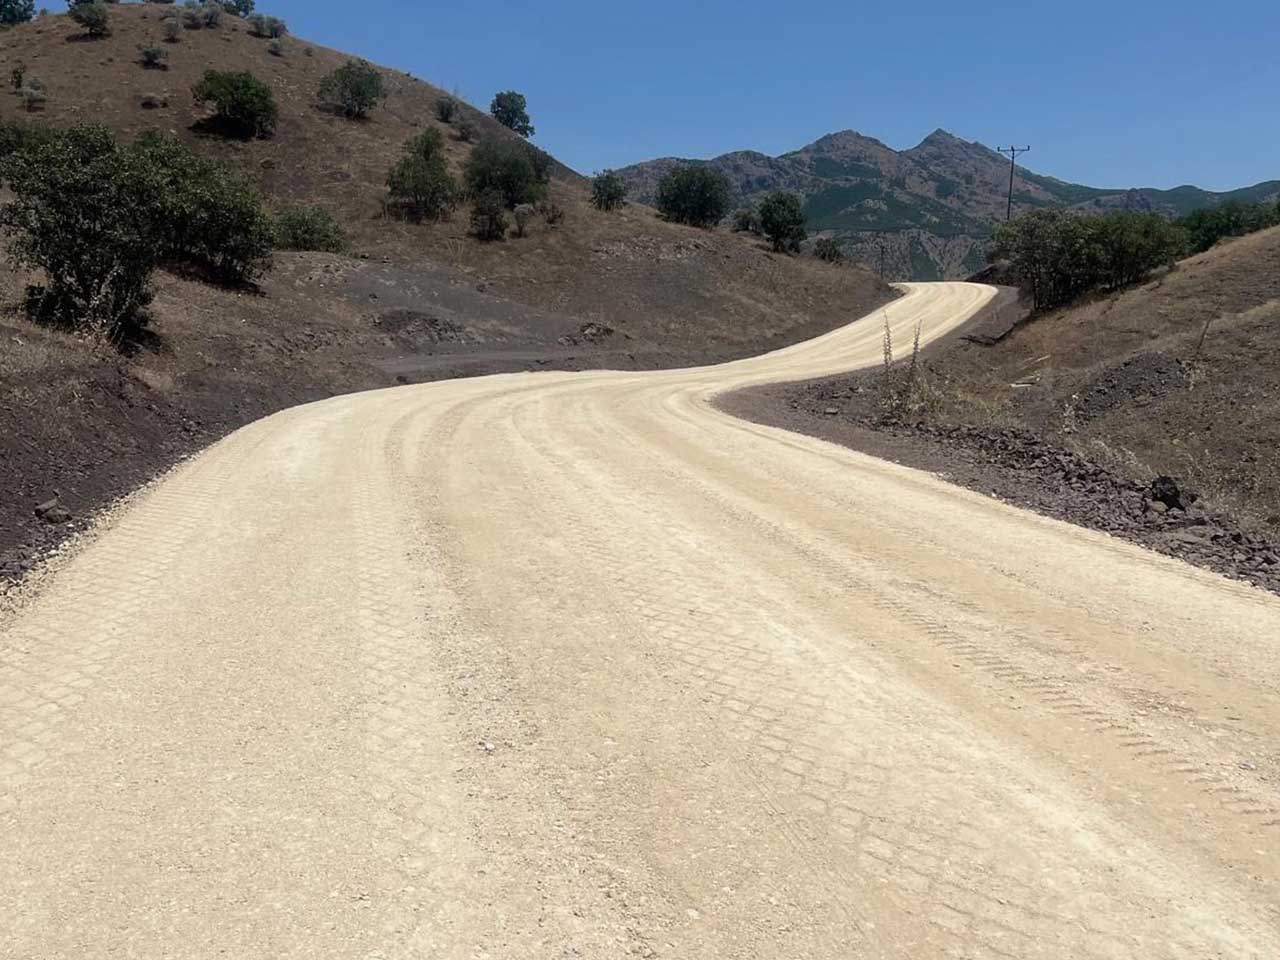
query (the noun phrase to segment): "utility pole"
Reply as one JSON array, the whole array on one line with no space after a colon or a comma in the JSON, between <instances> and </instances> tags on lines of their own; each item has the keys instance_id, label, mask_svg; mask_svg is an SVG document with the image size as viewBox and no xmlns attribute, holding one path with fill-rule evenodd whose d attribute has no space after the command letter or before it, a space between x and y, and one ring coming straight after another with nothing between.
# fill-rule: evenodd
<instances>
[{"instance_id":1,"label":"utility pole","mask_svg":"<svg viewBox=\"0 0 1280 960\"><path fill-rule=\"evenodd\" d=\"M1015 173L1016 159L1018 155L1030 151L1030 145L1019 149L1015 145L1008 148L998 148L1000 153L1009 155L1011 160L1009 183L1008 203L1006 221L1011 220L1012 204L1012 193Z\"/></svg>"}]
</instances>

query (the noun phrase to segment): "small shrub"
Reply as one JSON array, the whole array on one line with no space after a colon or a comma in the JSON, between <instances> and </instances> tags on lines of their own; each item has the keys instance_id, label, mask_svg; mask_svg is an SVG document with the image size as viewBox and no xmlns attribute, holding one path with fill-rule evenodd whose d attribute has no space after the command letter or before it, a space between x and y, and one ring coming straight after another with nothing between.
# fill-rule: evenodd
<instances>
[{"instance_id":1,"label":"small shrub","mask_svg":"<svg viewBox=\"0 0 1280 960\"><path fill-rule=\"evenodd\" d=\"M554 202L548 201L544 201L539 208L543 216L545 223L550 226L556 226L563 222L565 218L565 213L564 209Z\"/></svg>"},{"instance_id":2,"label":"small shrub","mask_svg":"<svg viewBox=\"0 0 1280 960\"><path fill-rule=\"evenodd\" d=\"M276 249L303 251L340 252L346 248L346 238L341 228L328 212L316 206L300 207L287 208L276 217L274 225L274 241Z\"/></svg>"},{"instance_id":3,"label":"small shrub","mask_svg":"<svg viewBox=\"0 0 1280 960\"><path fill-rule=\"evenodd\" d=\"M444 149L444 140L438 129L430 128L406 144L404 155L388 174L389 208L415 222L426 219L437 220L445 217L457 202L458 191L456 183L448 170Z\"/></svg>"},{"instance_id":4,"label":"small shrub","mask_svg":"<svg viewBox=\"0 0 1280 960\"><path fill-rule=\"evenodd\" d=\"M436 101L436 116L439 121L448 124L453 122L457 115L459 110L458 103L455 99L449 96L445 96Z\"/></svg>"},{"instance_id":5,"label":"small shrub","mask_svg":"<svg viewBox=\"0 0 1280 960\"><path fill-rule=\"evenodd\" d=\"M505 201L502 192L491 188L476 194L472 202L471 221L471 230L480 241L490 242L504 239L508 226Z\"/></svg>"},{"instance_id":6,"label":"small shrub","mask_svg":"<svg viewBox=\"0 0 1280 960\"><path fill-rule=\"evenodd\" d=\"M382 75L370 64L362 60L348 62L325 77L321 82L318 95L321 103L331 110L349 118L363 118L386 96Z\"/></svg>"},{"instance_id":7,"label":"small shrub","mask_svg":"<svg viewBox=\"0 0 1280 960\"><path fill-rule=\"evenodd\" d=\"M535 131L528 114L526 97L515 91L507 91L496 94L491 103L490 113L500 123L524 137L531 137Z\"/></svg>"},{"instance_id":8,"label":"small shrub","mask_svg":"<svg viewBox=\"0 0 1280 960\"><path fill-rule=\"evenodd\" d=\"M28 22L34 18L35 14L34 0L0 0L0 27L7 27Z\"/></svg>"},{"instance_id":9,"label":"small shrub","mask_svg":"<svg viewBox=\"0 0 1280 960\"><path fill-rule=\"evenodd\" d=\"M762 232L771 243L775 252L798 252L806 236L806 219L800 198L795 194L784 191L775 191L767 196L759 206L759 218Z\"/></svg>"},{"instance_id":10,"label":"small shrub","mask_svg":"<svg viewBox=\"0 0 1280 960\"><path fill-rule=\"evenodd\" d=\"M270 88L248 72L223 72L207 69L201 81L193 87L193 95L198 103L213 102L220 122L230 134L248 139L254 137L269 137L274 131L277 121L278 109Z\"/></svg>"},{"instance_id":11,"label":"small shrub","mask_svg":"<svg viewBox=\"0 0 1280 960\"><path fill-rule=\"evenodd\" d=\"M545 197L549 173L549 159L546 154L524 143L507 141L502 142L486 141L477 145L472 151L465 169L465 182L469 193L474 197L491 189L497 191L504 199L505 206L511 208L523 203L535 203Z\"/></svg>"},{"instance_id":12,"label":"small shrub","mask_svg":"<svg viewBox=\"0 0 1280 960\"><path fill-rule=\"evenodd\" d=\"M282 42L278 40L271 40L268 46L268 51L271 55L279 57L283 55L284 48Z\"/></svg>"},{"instance_id":13,"label":"small shrub","mask_svg":"<svg viewBox=\"0 0 1280 960\"><path fill-rule=\"evenodd\" d=\"M160 46L148 46L140 49L141 58L141 62L145 69L167 69L167 64L168 52Z\"/></svg>"},{"instance_id":14,"label":"small shrub","mask_svg":"<svg viewBox=\"0 0 1280 960\"><path fill-rule=\"evenodd\" d=\"M172 17L168 17L162 21L163 38L165 42L171 43L175 43L179 42L181 36L182 28L178 20Z\"/></svg>"},{"instance_id":15,"label":"small shrub","mask_svg":"<svg viewBox=\"0 0 1280 960\"><path fill-rule=\"evenodd\" d=\"M595 176L592 182L592 204L601 211L611 211L625 205L626 186L622 178L612 170L605 170Z\"/></svg>"},{"instance_id":16,"label":"small shrub","mask_svg":"<svg viewBox=\"0 0 1280 960\"><path fill-rule=\"evenodd\" d=\"M478 137L478 130L475 124L471 120L463 119L457 125L455 129L455 135L457 140L464 143L474 143Z\"/></svg>"},{"instance_id":17,"label":"small shrub","mask_svg":"<svg viewBox=\"0 0 1280 960\"><path fill-rule=\"evenodd\" d=\"M736 211L733 217L733 231L738 232L747 232L758 235L762 232L758 212L753 208L747 208Z\"/></svg>"},{"instance_id":18,"label":"small shrub","mask_svg":"<svg viewBox=\"0 0 1280 960\"><path fill-rule=\"evenodd\" d=\"M278 39L287 35L288 31L286 22L279 18L259 13L254 13L248 16L249 30L250 35L261 38Z\"/></svg>"},{"instance_id":19,"label":"small shrub","mask_svg":"<svg viewBox=\"0 0 1280 960\"><path fill-rule=\"evenodd\" d=\"M704 165L685 165L674 170L660 180L657 197L657 207L668 220L703 228L713 227L727 214L730 204L730 191L727 179L714 168Z\"/></svg>"},{"instance_id":20,"label":"small shrub","mask_svg":"<svg viewBox=\"0 0 1280 960\"><path fill-rule=\"evenodd\" d=\"M33 112L44 107L47 101L47 94L37 80L31 80L18 92L26 112Z\"/></svg>"},{"instance_id":21,"label":"small shrub","mask_svg":"<svg viewBox=\"0 0 1280 960\"><path fill-rule=\"evenodd\" d=\"M513 211L513 217L515 222L517 238L526 236L526 229L528 225L537 211L535 206L531 204L526 203L524 204L518 204Z\"/></svg>"},{"instance_id":22,"label":"small shrub","mask_svg":"<svg viewBox=\"0 0 1280 960\"><path fill-rule=\"evenodd\" d=\"M814 247L814 255L819 259L827 263L838 264L845 260L845 255L841 246L834 238L824 237L816 241Z\"/></svg>"},{"instance_id":23,"label":"small shrub","mask_svg":"<svg viewBox=\"0 0 1280 960\"><path fill-rule=\"evenodd\" d=\"M222 4L208 0L201 2L194 0L187 0L183 3L182 12L183 23L189 29L197 30L206 28L211 29L215 28L220 24L223 13Z\"/></svg>"},{"instance_id":24,"label":"small shrub","mask_svg":"<svg viewBox=\"0 0 1280 960\"><path fill-rule=\"evenodd\" d=\"M68 13L74 22L84 28L86 34L91 37L98 38L104 37L110 34L110 19L106 4L101 2L77 3L69 8Z\"/></svg>"},{"instance_id":25,"label":"small shrub","mask_svg":"<svg viewBox=\"0 0 1280 960\"><path fill-rule=\"evenodd\" d=\"M254 0L221 0L224 11L229 15L241 17L247 17L254 11Z\"/></svg>"},{"instance_id":26,"label":"small shrub","mask_svg":"<svg viewBox=\"0 0 1280 960\"><path fill-rule=\"evenodd\" d=\"M11 69L10 78L11 87L15 92L21 90L24 84L25 72L25 64L19 62Z\"/></svg>"}]
</instances>

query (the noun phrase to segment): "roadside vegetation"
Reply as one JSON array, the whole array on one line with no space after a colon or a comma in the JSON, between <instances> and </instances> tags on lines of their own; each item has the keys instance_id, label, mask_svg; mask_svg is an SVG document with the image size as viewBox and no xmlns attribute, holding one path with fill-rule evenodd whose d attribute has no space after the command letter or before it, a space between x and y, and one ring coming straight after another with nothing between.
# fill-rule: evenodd
<instances>
[{"instance_id":1,"label":"roadside vegetation","mask_svg":"<svg viewBox=\"0 0 1280 960\"><path fill-rule=\"evenodd\" d=\"M106 128L78 126L57 134L36 137L11 129L5 143L15 145L0 162L0 176L14 196L0 211L0 226L9 242L9 254L17 265L42 271L44 281L27 286L24 309L33 320L83 331L119 347L128 343L146 326L153 272L162 265L183 267L216 282L244 283L267 266L273 233L255 190L213 161L197 156L175 139L151 134L130 145L120 145Z\"/></svg>"}]
</instances>

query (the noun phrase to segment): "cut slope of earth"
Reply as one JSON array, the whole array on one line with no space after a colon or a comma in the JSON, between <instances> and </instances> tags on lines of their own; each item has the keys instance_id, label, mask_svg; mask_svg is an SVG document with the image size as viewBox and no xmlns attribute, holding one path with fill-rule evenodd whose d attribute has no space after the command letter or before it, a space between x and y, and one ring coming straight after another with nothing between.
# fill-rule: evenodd
<instances>
[{"instance_id":1,"label":"cut slope of earth","mask_svg":"<svg viewBox=\"0 0 1280 960\"><path fill-rule=\"evenodd\" d=\"M382 69L391 93L366 121L347 121L317 108L315 93L322 77L349 58L289 36L279 57L240 20L225 16L217 29L184 30L177 44L163 44L161 23L174 8L156 5L112 5L112 36L86 41L66 16L48 16L0 34L4 64L21 63L49 92L45 109L26 114L17 95L0 94L0 118L60 127L85 121L105 124L126 140L152 129L171 133L242 171L261 187L273 207L295 202L321 205L339 219L351 238L351 255L281 254L257 291L226 290L162 275L153 312L156 343L136 356L121 358L66 335L32 327L15 310L27 277L7 272L0 281L0 487L9 492L0 505L0 571L16 574L98 506L229 430L281 407L346 391L496 371L586 367L649 368L723 360L810 338L857 316L894 294L867 272L776 255L746 238L668 224L641 206L606 215L591 208L584 180L563 166L553 168L552 194L565 219L553 228L538 220L525 238L484 245L469 237L465 211L443 224L413 225L381 216L386 174L408 139L432 125L445 131L451 164L458 173L472 148L436 119L435 104L444 92L398 71ZM280 106L280 126L272 139L239 142L199 134L204 111L189 90L207 68L251 71L271 85ZM33 511L55 495L77 518L54 526ZM464 104L464 115L489 139L515 136L491 119ZM143 68L138 47L162 44L169 52L167 71Z\"/></svg>"},{"instance_id":2,"label":"cut slope of earth","mask_svg":"<svg viewBox=\"0 0 1280 960\"><path fill-rule=\"evenodd\" d=\"M777 158L750 151L735 151L704 162L665 158L632 165L620 170L634 198L652 203L661 177L682 163L708 163L726 175L739 205L755 203L767 192L783 188L804 197L811 233L838 237L849 253L866 264L879 266L883 253L885 274L895 279L933 280L966 276L981 268L992 229L1006 214L1009 160L981 143L967 141L938 129L913 148L898 152L877 140L850 130L832 134ZM1018 167L1014 184L1015 209L1023 211L1043 207L1070 207L1088 210L1135 209L1178 215L1231 200L1246 202L1270 200L1280 196L1280 179L1225 193L1216 193L1185 185L1172 190L1095 188L1065 182Z\"/></svg>"}]
</instances>

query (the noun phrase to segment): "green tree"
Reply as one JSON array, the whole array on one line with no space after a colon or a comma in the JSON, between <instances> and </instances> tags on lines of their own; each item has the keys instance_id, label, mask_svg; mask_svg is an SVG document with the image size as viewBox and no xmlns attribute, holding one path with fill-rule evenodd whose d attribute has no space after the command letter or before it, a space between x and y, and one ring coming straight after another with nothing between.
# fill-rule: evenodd
<instances>
[{"instance_id":1,"label":"green tree","mask_svg":"<svg viewBox=\"0 0 1280 960\"><path fill-rule=\"evenodd\" d=\"M349 118L364 118L385 96L384 82L380 73L365 60L348 62L325 77L320 84L319 99L328 108Z\"/></svg>"},{"instance_id":2,"label":"green tree","mask_svg":"<svg viewBox=\"0 0 1280 960\"><path fill-rule=\"evenodd\" d=\"M713 168L703 164L680 166L667 174L659 183L657 198L658 209L668 220L703 228L714 227L728 212L731 201L729 184L725 176Z\"/></svg>"},{"instance_id":3,"label":"green tree","mask_svg":"<svg viewBox=\"0 0 1280 960\"><path fill-rule=\"evenodd\" d=\"M247 17L253 12L255 4L253 0L222 0L222 5L225 11L232 16Z\"/></svg>"},{"instance_id":4,"label":"green tree","mask_svg":"<svg viewBox=\"0 0 1280 960\"><path fill-rule=\"evenodd\" d=\"M193 87L193 95L198 103L213 102L219 122L229 134L247 139L254 137L268 137L274 132L278 117L278 109L271 89L249 72L226 72L207 70L200 82Z\"/></svg>"},{"instance_id":5,"label":"green tree","mask_svg":"<svg viewBox=\"0 0 1280 960\"><path fill-rule=\"evenodd\" d=\"M491 103L490 111L492 116L502 124L525 138L533 136L535 131L530 121L525 96L515 91L507 91L496 94Z\"/></svg>"},{"instance_id":6,"label":"green tree","mask_svg":"<svg viewBox=\"0 0 1280 960\"><path fill-rule=\"evenodd\" d=\"M479 144L473 149L466 166L464 176L468 193L474 197L489 190L496 190L503 198L505 204L509 209L523 203L536 203L545 197L549 180L549 159L546 154L524 143L486 141Z\"/></svg>"},{"instance_id":7,"label":"green tree","mask_svg":"<svg viewBox=\"0 0 1280 960\"><path fill-rule=\"evenodd\" d=\"M438 129L430 128L411 140L406 146L404 155L389 172L387 183L392 207L412 221L418 222L425 219L437 220L445 216L456 204L458 191L456 183L448 170L443 137Z\"/></svg>"},{"instance_id":8,"label":"green tree","mask_svg":"<svg viewBox=\"0 0 1280 960\"><path fill-rule=\"evenodd\" d=\"M35 15L35 5L34 0L0 0L0 26L11 26L27 22L33 19Z\"/></svg>"},{"instance_id":9,"label":"green tree","mask_svg":"<svg viewBox=\"0 0 1280 960\"><path fill-rule=\"evenodd\" d=\"M197 155L173 136L146 134L131 150L150 170L150 180L159 185L154 204L164 240L164 260L191 266L207 277L220 282L235 284L249 282L267 268L274 238L273 225L263 209L260 195L246 180L211 159Z\"/></svg>"},{"instance_id":10,"label":"green tree","mask_svg":"<svg viewBox=\"0 0 1280 960\"><path fill-rule=\"evenodd\" d=\"M0 209L0 226L10 239L10 254L19 264L44 270L45 283L28 289L27 308L33 319L86 329L118 345L146 324L142 311L151 299L150 280L165 246L154 203L159 188L146 165L120 148L104 127L75 127L50 140L32 143L7 157L3 172L15 199Z\"/></svg>"},{"instance_id":11,"label":"green tree","mask_svg":"<svg viewBox=\"0 0 1280 960\"><path fill-rule=\"evenodd\" d=\"M277 249L303 251L340 252L346 248L346 237L341 227L327 211L317 206L299 206L284 209L276 218L274 224L274 244Z\"/></svg>"},{"instance_id":12,"label":"green tree","mask_svg":"<svg viewBox=\"0 0 1280 960\"><path fill-rule=\"evenodd\" d=\"M495 189L487 189L474 196L472 204L471 227L475 236L482 241L489 242L504 239L508 226L505 203L502 193Z\"/></svg>"},{"instance_id":13,"label":"green tree","mask_svg":"<svg viewBox=\"0 0 1280 960\"><path fill-rule=\"evenodd\" d=\"M78 3L70 7L68 13L74 22L84 28L87 35L96 38L104 37L110 34L110 19L106 4L101 2L90 2L88 3Z\"/></svg>"},{"instance_id":14,"label":"green tree","mask_svg":"<svg viewBox=\"0 0 1280 960\"><path fill-rule=\"evenodd\" d=\"M759 205L759 218L762 231L776 252L799 252L801 244L806 236L806 219L800 198L795 194L783 191L775 191L767 196Z\"/></svg>"},{"instance_id":15,"label":"green tree","mask_svg":"<svg viewBox=\"0 0 1280 960\"><path fill-rule=\"evenodd\" d=\"M611 170L605 170L593 177L592 186L592 203L598 209L604 211L611 211L620 207L625 203L626 189L625 183L619 175Z\"/></svg>"}]
</instances>

